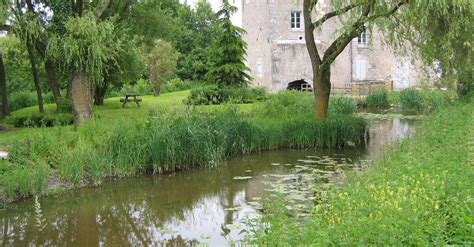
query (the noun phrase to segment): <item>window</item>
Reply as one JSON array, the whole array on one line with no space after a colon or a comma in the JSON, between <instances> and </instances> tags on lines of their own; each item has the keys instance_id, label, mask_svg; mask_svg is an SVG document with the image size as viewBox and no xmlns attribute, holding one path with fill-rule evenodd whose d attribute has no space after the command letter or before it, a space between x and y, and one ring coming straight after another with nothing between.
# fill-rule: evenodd
<instances>
[{"instance_id":1,"label":"window","mask_svg":"<svg viewBox=\"0 0 474 247\"><path fill-rule=\"evenodd\" d=\"M355 79L358 80L364 80L366 79L367 67L367 61L365 58L357 56L355 60Z\"/></svg>"},{"instance_id":2,"label":"window","mask_svg":"<svg viewBox=\"0 0 474 247\"><path fill-rule=\"evenodd\" d=\"M358 45L363 46L367 46L368 44L368 34L366 30L364 30L358 37Z\"/></svg>"},{"instance_id":3,"label":"window","mask_svg":"<svg viewBox=\"0 0 474 247\"><path fill-rule=\"evenodd\" d=\"M294 29L301 29L301 11L292 11L291 14L291 28Z\"/></svg>"}]
</instances>

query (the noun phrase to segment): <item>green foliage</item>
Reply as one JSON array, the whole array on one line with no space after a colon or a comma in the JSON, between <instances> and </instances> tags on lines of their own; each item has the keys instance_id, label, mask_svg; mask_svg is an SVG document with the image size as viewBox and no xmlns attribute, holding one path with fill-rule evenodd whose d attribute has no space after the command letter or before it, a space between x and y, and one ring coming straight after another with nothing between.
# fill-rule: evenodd
<instances>
[{"instance_id":1,"label":"green foliage","mask_svg":"<svg viewBox=\"0 0 474 247\"><path fill-rule=\"evenodd\" d=\"M474 24L474 1L431 0L409 2L404 10L399 14L397 18L387 22L377 23L380 29L387 31L385 37L394 46L409 53L417 53L426 66L432 67L435 63L438 71L442 76L440 83L449 86L454 92L456 88L460 94L464 94L468 91L472 89L472 83L474 76L472 69L474 66L473 55L474 47L471 42L474 38L471 28Z\"/></svg>"},{"instance_id":2,"label":"green foliage","mask_svg":"<svg viewBox=\"0 0 474 247\"><path fill-rule=\"evenodd\" d=\"M62 113L73 113L73 105L71 100L64 98L59 98L57 106L56 112L61 114Z\"/></svg>"},{"instance_id":3,"label":"green foliage","mask_svg":"<svg viewBox=\"0 0 474 247\"><path fill-rule=\"evenodd\" d=\"M247 45L242 38L242 34L246 31L243 29L233 25L230 18L237 8L229 4L229 0L224 0L221 10L217 14L219 18L218 22L220 26L220 30L215 41L210 48L211 56L211 66L206 75L206 81L210 84L215 84L221 86L234 86L238 87L247 86L251 78L248 72L249 68L245 64L246 49Z\"/></svg>"},{"instance_id":4,"label":"green foliage","mask_svg":"<svg viewBox=\"0 0 474 247\"><path fill-rule=\"evenodd\" d=\"M293 114L298 115L307 115L314 116L314 97L313 93L290 90L291 91L285 91L275 94L270 95L267 100L260 104L258 111L259 115L270 117L275 116L284 116ZM351 114L356 111L357 101L349 97L341 96L331 96L330 99L328 111L330 115L341 114Z\"/></svg>"},{"instance_id":5,"label":"green foliage","mask_svg":"<svg viewBox=\"0 0 474 247\"><path fill-rule=\"evenodd\" d=\"M13 111L23 108L33 106L38 104L38 100L36 95L37 94L32 92L26 91L20 91L11 94L8 99L9 101L10 110Z\"/></svg>"},{"instance_id":6,"label":"green foliage","mask_svg":"<svg viewBox=\"0 0 474 247\"><path fill-rule=\"evenodd\" d=\"M67 125L71 125L73 122L73 115L68 113L58 114L51 115L51 114L32 113L28 115L20 115L12 116L7 119L7 122L11 125L17 128L30 127L49 127Z\"/></svg>"},{"instance_id":7,"label":"green foliage","mask_svg":"<svg viewBox=\"0 0 474 247\"><path fill-rule=\"evenodd\" d=\"M215 42L219 30L216 13L214 13L210 4L206 1L199 1L194 11L187 5L182 6L178 11L178 20L181 30L171 40L178 51L182 54L178 61L178 67L177 74L181 79L201 82L205 82L205 76L211 66L210 61L211 52L210 52L209 45Z\"/></svg>"},{"instance_id":8,"label":"green foliage","mask_svg":"<svg viewBox=\"0 0 474 247\"><path fill-rule=\"evenodd\" d=\"M133 84L125 84L121 90L121 93L118 95L116 96L122 96L127 93L138 93L142 95L148 95L153 94L153 89L148 80L142 79L140 79Z\"/></svg>"},{"instance_id":9,"label":"green foliage","mask_svg":"<svg viewBox=\"0 0 474 247\"><path fill-rule=\"evenodd\" d=\"M28 56L25 45L22 43L20 39L15 36L9 35L10 36L0 37L0 46L3 53L3 58L5 67L6 75L7 92L11 95L17 92L24 91L33 91L34 89L33 79L31 73L31 66L28 59ZM43 70L39 70L39 76L41 81L46 81L46 76Z\"/></svg>"},{"instance_id":10,"label":"green foliage","mask_svg":"<svg viewBox=\"0 0 474 247\"><path fill-rule=\"evenodd\" d=\"M366 97L365 101L369 107L387 107L389 104L388 92L385 90L379 90L375 91L371 91L367 97Z\"/></svg>"},{"instance_id":11,"label":"green foliage","mask_svg":"<svg viewBox=\"0 0 474 247\"><path fill-rule=\"evenodd\" d=\"M92 82L101 83L110 66L110 62L115 60L121 48L122 40L117 36L114 23L110 20L102 21L98 21L93 13L87 11L83 16L70 17L65 24L65 31L64 35L58 36L53 36L48 47L48 54L59 61L63 61L68 68L73 68L79 71L85 72L89 75Z\"/></svg>"},{"instance_id":12,"label":"green foliage","mask_svg":"<svg viewBox=\"0 0 474 247\"><path fill-rule=\"evenodd\" d=\"M471 245L473 240L472 220L474 216L474 203L472 199L474 188L472 181L474 174L468 155L472 150L467 143L473 140L472 130L473 103L462 105L458 104L441 111L431 116L418 127L414 137L401 143L399 148L390 152L385 160L381 160L362 174L358 173L348 175L344 184L327 189L321 188L317 201L308 209L309 215L306 220L295 220L297 216L278 201L270 202L264 209L265 215L261 221L253 220L254 230L253 240L249 245L266 246L285 246L332 245L336 246L353 245L369 246L390 245L402 246L419 245Z\"/></svg>"},{"instance_id":13,"label":"green foliage","mask_svg":"<svg viewBox=\"0 0 474 247\"><path fill-rule=\"evenodd\" d=\"M334 115L323 121L318 121L311 115L303 115L291 112L269 117L244 117L237 112L236 108L231 106L214 112L203 112L193 109L163 113L151 112L146 121L131 122L127 119L105 123L100 120L93 120L84 124L77 132L66 132L59 127L54 131L39 131L28 138L15 141L9 149L9 165L4 168L8 183L1 185L10 190L10 198L19 195L25 197L40 188L45 180L35 176L47 174L58 174L62 180L74 184L88 182L87 178L98 184L105 179L116 176L128 176L149 172L167 172L194 167L215 167L221 165L227 157L278 148L311 148L342 147L348 142L362 144L366 125L364 120L349 115L341 116ZM45 173L36 170L37 164L47 168ZM18 185L22 180L26 184ZM21 175L23 180L17 179ZM32 182L37 178L39 182Z\"/></svg>"},{"instance_id":14,"label":"green foliage","mask_svg":"<svg viewBox=\"0 0 474 247\"><path fill-rule=\"evenodd\" d=\"M181 91L188 90L192 88L197 86L197 84L189 81L184 81L178 78L174 78L162 86L161 91L163 93L167 93Z\"/></svg>"},{"instance_id":15,"label":"green foliage","mask_svg":"<svg viewBox=\"0 0 474 247\"><path fill-rule=\"evenodd\" d=\"M357 101L354 99L350 97L344 96L331 96L329 102L329 107L328 112L331 114L350 114L354 113L357 109Z\"/></svg>"},{"instance_id":16,"label":"green foliage","mask_svg":"<svg viewBox=\"0 0 474 247\"><path fill-rule=\"evenodd\" d=\"M174 77L176 69L178 57L179 55L169 42L162 40L156 40L153 48L146 55L148 75L150 79L150 82L154 90L155 95L159 95L161 91L161 86Z\"/></svg>"},{"instance_id":17,"label":"green foliage","mask_svg":"<svg viewBox=\"0 0 474 247\"><path fill-rule=\"evenodd\" d=\"M400 105L402 110L415 111L421 111L423 106L423 101L419 91L418 91L414 89L405 89L400 92Z\"/></svg>"},{"instance_id":18,"label":"green foliage","mask_svg":"<svg viewBox=\"0 0 474 247\"><path fill-rule=\"evenodd\" d=\"M215 85L210 85L206 86L200 87L191 90L191 95L187 98L185 103L189 105L213 105L222 104L227 102L236 103L253 103L265 99L265 90L262 88L241 88L219 87Z\"/></svg>"}]
</instances>

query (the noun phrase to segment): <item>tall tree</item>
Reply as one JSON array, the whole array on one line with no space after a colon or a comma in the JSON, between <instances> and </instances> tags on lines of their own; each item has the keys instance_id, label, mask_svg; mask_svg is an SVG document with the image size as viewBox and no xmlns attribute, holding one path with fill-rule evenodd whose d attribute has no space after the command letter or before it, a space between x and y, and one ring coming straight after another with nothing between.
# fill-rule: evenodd
<instances>
[{"instance_id":1,"label":"tall tree","mask_svg":"<svg viewBox=\"0 0 474 247\"><path fill-rule=\"evenodd\" d=\"M2 107L0 110L0 119L4 117L9 115L9 108L7 94L6 79L4 62L3 61L3 52L0 48L0 94ZM4 0L0 0L0 24L3 24L6 18L6 11L5 13L6 5L6 1Z\"/></svg>"},{"instance_id":2,"label":"tall tree","mask_svg":"<svg viewBox=\"0 0 474 247\"><path fill-rule=\"evenodd\" d=\"M175 46L178 51L182 54L178 61L178 69L177 73L180 78L184 80L205 81L205 76L211 66L210 59L211 55L209 51L209 44L213 44L219 31L219 27L217 24L217 16L210 4L206 1L199 1L194 11L188 5L184 5L178 10L179 31L174 39L170 40Z\"/></svg>"},{"instance_id":3,"label":"tall tree","mask_svg":"<svg viewBox=\"0 0 474 247\"><path fill-rule=\"evenodd\" d=\"M99 21L94 13L87 11L80 16L69 18L65 25L65 31L64 35L56 36L49 47L48 53L57 59L62 58L65 66L69 72L69 76L70 80L69 85L70 96L73 104L76 126L81 122L90 118L92 113L92 93L93 85L102 83L104 76L107 72L109 67L110 61L114 61L121 46L122 41L117 36L115 32L115 25L109 21Z\"/></svg>"},{"instance_id":4,"label":"tall tree","mask_svg":"<svg viewBox=\"0 0 474 247\"><path fill-rule=\"evenodd\" d=\"M215 42L213 44L211 48L212 57L210 70L206 75L206 80L210 83L214 83L221 86L247 86L251 78L248 72L249 68L245 65L246 49L247 45L242 38L242 34L245 32L243 29L233 25L231 19L232 14L236 12L237 8L231 5L228 0L224 0L221 10L217 14L219 18L220 31Z\"/></svg>"},{"instance_id":5,"label":"tall tree","mask_svg":"<svg viewBox=\"0 0 474 247\"><path fill-rule=\"evenodd\" d=\"M148 75L150 79L151 83L153 87L155 96L159 96L161 91L161 86L169 80L175 76L178 54L175 50L170 43L163 40L157 40L155 43L155 47L149 51L146 57L147 59L147 63Z\"/></svg>"},{"instance_id":6,"label":"tall tree","mask_svg":"<svg viewBox=\"0 0 474 247\"><path fill-rule=\"evenodd\" d=\"M397 12L403 5L407 4L407 0L394 1L376 0L363 0L342 1L337 0L331 2L334 9L330 12L324 14L315 21L312 20L315 15L314 11L319 1L317 0L304 0L303 5L303 10L305 26L305 40L313 71L313 79L315 102L315 113L316 117L322 119L326 118L331 88L331 65L348 44L365 30L367 25L376 20L382 18L389 18L397 13ZM321 56L315 42L315 37L314 32L329 20L335 17L339 17L343 24L342 30L324 52ZM343 17L348 19L342 19Z\"/></svg>"},{"instance_id":7,"label":"tall tree","mask_svg":"<svg viewBox=\"0 0 474 247\"><path fill-rule=\"evenodd\" d=\"M44 114L44 104L38 69L38 61L36 52L35 48L35 42L41 29L37 16L30 10L25 11L24 9L30 6L23 4L17 0L15 8L12 9L14 14L17 28L17 33L22 41L24 42L27 49L33 80L37 95L39 112Z\"/></svg>"},{"instance_id":8,"label":"tall tree","mask_svg":"<svg viewBox=\"0 0 474 247\"><path fill-rule=\"evenodd\" d=\"M9 116L9 108L7 96L6 79L4 66L3 59L3 54L1 50L0 51L0 95L1 99L2 107L0 110L0 118L2 118L6 116Z\"/></svg>"}]
</instances>

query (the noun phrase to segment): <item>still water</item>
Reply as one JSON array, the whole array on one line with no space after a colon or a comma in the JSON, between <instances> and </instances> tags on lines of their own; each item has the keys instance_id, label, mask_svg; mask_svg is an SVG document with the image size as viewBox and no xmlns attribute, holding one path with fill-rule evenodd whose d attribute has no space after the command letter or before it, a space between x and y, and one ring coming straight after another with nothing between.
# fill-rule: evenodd
<instances>
[{"instance_id":1,"label":"still water","mask_svg":"<svg viewBox=\"0 0 474 247\"><path fill-rule=\"evenodd\" d=\"M401 117L394 118L372 121L370 128L370 138L365 148L350 148L343 150L282 150L265 152L248 156L233 158L224 165L216 169L196 169L163 176L148 176L108 182L97 188L85 188L35 200L30 200L0 209L0 243L4 246L29 246L33 245L60 246L122 246L127 245L184 246L204 244L211 246L225 246L243 238L244 221L259 216L260 201L274 193L287 193L287 202L297 208L298 202L306 199L313 200L314 193L307 184L335 182L347 170L362 169L370 165L370 161L382 157L388 144L395 144L412 132L412 120Z\"/></svg>"}]
</instances>

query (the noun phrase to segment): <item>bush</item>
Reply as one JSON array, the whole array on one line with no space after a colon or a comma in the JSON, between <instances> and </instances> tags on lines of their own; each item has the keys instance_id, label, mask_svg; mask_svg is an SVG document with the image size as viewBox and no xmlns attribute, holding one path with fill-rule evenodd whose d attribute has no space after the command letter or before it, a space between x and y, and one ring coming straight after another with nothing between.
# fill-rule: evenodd
<instances>
[{"instance_id":1,"label":"bush","mask_svg":"<svg viewBox=\"0 0 474 247\"><path fill-rule=\"evenodd\" d=\"M16 92L9 95L9 103L10 111L16 111L16 110L28 107L34 106L38 104L38 100L36 94L36 93L25 91L19 91L21 92Z\"/></svg>"},{"instance_id":2,"label":"bush","mask_svg":"<svg viewBox=\"0 0 474 247\"><path fill-rule=\"evenodd\" d=\"M143 95L149 95L153 94L153 89L151 85L148 80L143 79L139 79L135 84L125 84L123 87L121 91L122 95L124 95L127 93L137 93Z\"/></svg>"},{"instance_id":3,"label":"bush","mask_svg":"<svg viewBox=\"0 0 474 247\"><path fill-rule=\"evenodd\" d=\"M28 127L49 127L65 125L69 125L73 124L74 119L72 114L65 113L61 114L46 114L34 113L32 114L26 115L12 116L7 119L7 122L11 125L17 128Z\"/></svg>"},{"instance_id":4,"label":"bush","mask_svg":"<svg viewBox=\"0 0 474 247\"><path fill-rule=\"evenodd\" d=\"M375 91L371 91L365 100L368 106L371 107L385 107L389 106L389 102L388 95L387 91L383 90L377 90Z\"/></svg>"},{"instance_id":5,"label":"bush","mask_svg":"<svg viewBox=\"0 0 474 247\"><path fill-rule=\"evenodd\" d=\"M186 104L191 105L207 105L220 104L228 102L237 103L253 103L265 99L265 90L262 88L246 88L248 87L241 88L223 87L219 87L215 85L210 85L197 88L191 90L191 94L185 101Z\"/></svg>"},{"instance_id":6,"label":"bush","mask_svg":"<svg viewBox=\"0 0 474 247\"><path fill-rule=\"evenodd\" d=\"M59 98L59 99L56 111L58 113L73 113L73 105L71 100L64 98Z\"/></svg>"},{"instance_id":7,"label":"bush","mask_svg":"<svg viewBox=\"0 0 474 247\"><path fill-rule=\"evenodd\" d=\"M192 83L188 81L184 81L178 78L176 78L169 81L169 82L161 86L161 93L168 93L180 91L188 90L192 88Z\"/></svg>"},{"instance_id":8,"label":"bush","mask_svg":"<svg viewBox=\"0 0 474 247\"><path fill-rule=\"evenodd\" d=\"M417 111L421 111L423 106L423 103L422 98L420 94L417 90L413 89L405 89L400 92L400 97L399 95L400 101L400 105L402 110Z\"/></svg>"}]
</instances>

